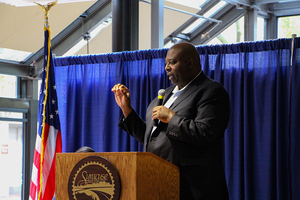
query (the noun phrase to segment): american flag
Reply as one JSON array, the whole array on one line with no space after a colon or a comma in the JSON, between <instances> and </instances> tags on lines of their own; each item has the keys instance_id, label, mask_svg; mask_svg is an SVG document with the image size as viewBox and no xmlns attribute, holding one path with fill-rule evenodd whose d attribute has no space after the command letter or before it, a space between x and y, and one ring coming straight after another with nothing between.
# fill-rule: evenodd
<instances>
[{"instance_id":1,"label":"american flag","mask_svg":"<svg viewBox=\"0 0 300 200\"><path fill-rule=\"evenodd\" d=\"M45 37L44 46L44 63L42 75L41 91L40 91L38 115L38 133L36 138L36 142L32 172L32 177L30 187L30 200L53 200L55 189L55 155L62 151L62 144L57 99L54 71L54 64L52 59L51 40L51 33L49 28L44 27L44 33Z\"/></svg>"}]
</instances>

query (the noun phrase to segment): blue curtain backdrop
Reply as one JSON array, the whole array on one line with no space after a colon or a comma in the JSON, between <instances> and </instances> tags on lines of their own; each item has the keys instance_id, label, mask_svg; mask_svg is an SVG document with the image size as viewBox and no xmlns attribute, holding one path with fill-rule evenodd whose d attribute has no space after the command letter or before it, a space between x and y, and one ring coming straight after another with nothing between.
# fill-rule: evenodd
<instances>
[{"instance_id":1,"label":"blue curtain backdrop","mask_svg":"<svg viewBox=\"0 0 300 200\"><path fill-rule=\"evenodd\" d=\"M231 108L231 116L224 140L224 164L230 199L235 200L272 199L300 199L300 105L300 72L299 68L300 60L300 38L295 38L293 57L291 66L291 39L286 39L225 45L203 46L197 47L201 58L202 69L207 75L223 84L230 96ZM63 152L73 152L82 146L89 146L99 152L142 151L142 146L117 126L121 115L121 111L115 102L113 93L110 89L117 83L122 83L130 89L133 108L144 118L147 106L157 95L157 91L161 88L165 88L171 85L164 70L164 60L168 49L148 50L95 55L65 57L55 59L56 86L57 90L63 142Z\"/></svg>"}]
</instances>

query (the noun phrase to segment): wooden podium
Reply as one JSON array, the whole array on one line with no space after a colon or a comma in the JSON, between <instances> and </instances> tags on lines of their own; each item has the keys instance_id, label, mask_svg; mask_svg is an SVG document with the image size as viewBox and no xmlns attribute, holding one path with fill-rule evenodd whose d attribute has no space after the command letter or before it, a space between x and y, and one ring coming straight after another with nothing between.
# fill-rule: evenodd
<instances>
[{"instance_id":1,"label":"wooden podium","mask_svg":"<svg viewBox=\"0 0 300 200\"><path fill-rule=\"evenodd\" d=\"M55 192L56 200L63 200L70 199L68 193L68 186L69 178L73 169L79 161L87 157L96 156L106 159L113 165L119 174L121 189L119 199L124 200L179 200L179 172L178 167L151 153L145 152L124 152L120 153L114 152L109 153L60 153L56 154L56 173Z\"/></svg>"}]
</instances>

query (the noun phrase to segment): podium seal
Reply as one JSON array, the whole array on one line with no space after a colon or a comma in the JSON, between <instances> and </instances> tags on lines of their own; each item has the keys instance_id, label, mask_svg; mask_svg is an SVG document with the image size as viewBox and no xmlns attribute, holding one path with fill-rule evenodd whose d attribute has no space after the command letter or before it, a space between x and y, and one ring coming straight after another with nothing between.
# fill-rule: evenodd
<instances>
[{"instance_id":1,"label":"podium seal","mask_svg":"<svg viewBox=\"0 0 300 200\"><path fill-rule=\"evenodd\" d=\"M81 160L76 164L71 173L69 177L68 186L68 191L69 199L72 200L118 200L120 195L120 189L121 189L119 176L117 171L115 167L107 160L101 157L97 156L90 156Z\"/></svg>"}]
</instances>

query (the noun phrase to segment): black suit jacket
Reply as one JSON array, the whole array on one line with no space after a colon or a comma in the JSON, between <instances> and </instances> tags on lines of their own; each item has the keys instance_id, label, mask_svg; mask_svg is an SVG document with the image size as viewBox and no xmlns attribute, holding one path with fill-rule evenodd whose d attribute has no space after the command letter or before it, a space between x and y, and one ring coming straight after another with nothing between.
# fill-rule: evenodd
<instances>
[{"instance_id":1,"label":"black suit jacket","mask_svg":"<svg viewBox=\"0 0 300 200\"><path fill-rule=\"evenodd\" d=\"M224 136L224 132L227 127L229 116L229 99L228 94L221 84L209 78L202 72L199 76L188 85L182 92L170 108L175 114L168 124L160 122L155 131L151 134L153 126L152 115L152 110L157 104L157 98L152 101L148 107L145 122L139 117L135 111L129 114L126 119L120 121L119 126L129 133L144 145L144 150L153 153L178 166L180 170L181 195L181 199L227 199L228 195L222 163L222 140ZM171 95L175 86L170 86L166 91L164 102L165 103Z\"/></svg>"}]
</instances>

